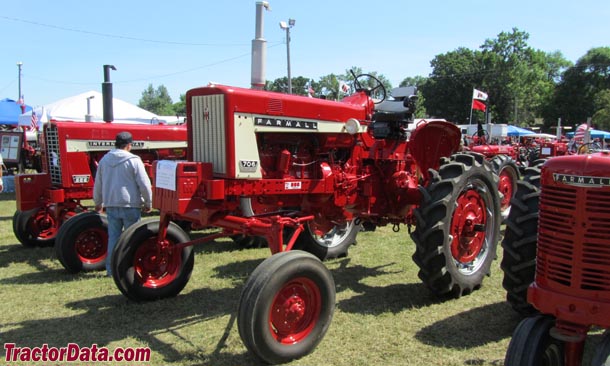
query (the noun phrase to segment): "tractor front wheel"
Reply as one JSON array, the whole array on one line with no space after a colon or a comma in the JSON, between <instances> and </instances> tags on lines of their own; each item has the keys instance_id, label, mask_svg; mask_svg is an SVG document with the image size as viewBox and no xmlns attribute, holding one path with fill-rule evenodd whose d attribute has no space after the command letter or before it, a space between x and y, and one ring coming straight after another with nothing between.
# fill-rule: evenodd
<instances>
[{"instance_id":1,"label":"tractor front wheel","mask_svg":"<svg viewBox=\"0 0 610 366\"><path fill-rule=\"evenodd\" d=\"M264 362L272 364L284 363L305 356L314 350L324 336L331 322L335 304L335 285L331 274L318 258L309 253L296 251L281 252L269 257L258 266L248 279L241 293L237 318L240 337L249 351Z\"/></svg>"},{"instance_id":2,"label":"tractor front wheel","mask_svg":"<svg viewBox=\"0 0 610 366\"><path fill-rule=\"evenodd\" d=\"M194 264L194 254L191 246L175 248L178 244L190 241L189 236L177 224L170 222L163 245L158 242L159 226L158 218L150 218L139 222L131 226L123 232L112 254L112 273L115 284L124 295L133 301L148 301L176 296L188 283Z\"/></svg>"},{"instance_id":3,"label":"tractor front wheel","mask_svg":"<svg viewBox=\"0 0 610 366\"><path fill-rule=\"evenodd\" d=\"M438 172L431 170L430 182L422 191L422 201L414 213L417 223L416 229L411 235L416 247L413 259L420 269L417 276L437 295L443 297L457 297L468 294L481 286L484 276L489 275L492 262L495 258L501 223L497 176L493 173L489 164L481 154L458 153L444 159Z\"/></svg>"},{"instance_id":4,"label":"tractor front wheel","mask_svg":"<svg viewBox=\"0 0 610 366\"><path fill-rule=\"evenodd\" d=\"M591 363L591 366L603 366L610 365L610 331L606 330L603 335L600 343L596 346Z\"/></svg>"},{"instance_id":5,"label":"tractor front wheel","mask_svg":"<svg viewBox=\"0 0 610 366\"><path fill-rule=\"evenodd\" d=\"M55 218L45 208L36 208L28 211L16 211L13 217L13 229L16 237L25 247L44 246L53 245L59 224Z\"/></svg>"},{"instance_id":6,"label":"tractor front wheel","mask_svg":"<svg viewBox=\"0 0 610 366\"><path fill-rule=\"evenodd\" d=\"M68 271L72 273L77 273L81 271L95 271L104 269L107 254L108 232L108 225L106 216L94 211L79 214L66 221L58 231L55 243L55 249L56 255L63 267Z\"/></svg>"},{"instance_id":7,"label":"tractor front wheel","mask_svg":"<svg viewBox=\"0 0 610 366\"><path fill-rule=\"evenodd\" d=\"M521 321L514 332L508 347L504 363L505 366L563 366L565 354L564 343L551 337L550 332L555 323L554 318L547 316L538 315L532 317L526 318Z\"/></svg>"}]
</instances>

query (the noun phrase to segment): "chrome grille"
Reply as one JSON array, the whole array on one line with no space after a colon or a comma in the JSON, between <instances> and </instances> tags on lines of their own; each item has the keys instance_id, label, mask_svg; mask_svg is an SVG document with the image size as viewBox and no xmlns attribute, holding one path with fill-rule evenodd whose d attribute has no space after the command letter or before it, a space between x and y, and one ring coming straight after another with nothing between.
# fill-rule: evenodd
<instances>
[{"instance_id":1,"label":"chrome grille","mask_svg":"<svg viewBox=\"0 0 610 366\"><path fill-rule=\"evenodd\" d=\"M57 127L53 125L49 125L45 132L45 139L47 158L46 156L47 162L48 172L51 178L52 185L62 185L61 158L59 140Z\"/></svg>"},{"instance_id":2,"label":"chrome grille","mask_svg":"<svg viewBox=\"0 0 610 366\"><path fill-rule=\"evenodd\" d=\"M223 175L227 174L226 149L226 129L224 107L224 94L214 94L216 95L198 96L193 97L191 101L192 108L191 115L192 124L193 156L195 162L209 162L213 163L213 173Z\"/></svg>"}]
</instances>

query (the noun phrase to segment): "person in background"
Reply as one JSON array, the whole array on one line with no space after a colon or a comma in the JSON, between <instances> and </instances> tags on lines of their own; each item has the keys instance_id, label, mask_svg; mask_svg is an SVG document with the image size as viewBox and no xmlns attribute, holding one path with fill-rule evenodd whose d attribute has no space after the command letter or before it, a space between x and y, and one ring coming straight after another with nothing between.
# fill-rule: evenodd
<instances>
[{"instance_id":1,"label":"person in background","mask_svg":"<svg viewBox=\"0 0 610 366\"><path fill-rule=\"evenodd\" d=\"M116 135L115 148L105 154L99 163L95 178L93 199L95 204L95 210L99 212L105 209L108 222L108 240L106 262L107 276L112 277L111 260L114 249L123 230L140 220L142 212L150 212L152 205L152 193L150 180L140 157L131 153L133 138L129 132L122 132Z\"/></svg>"}]
</instances>

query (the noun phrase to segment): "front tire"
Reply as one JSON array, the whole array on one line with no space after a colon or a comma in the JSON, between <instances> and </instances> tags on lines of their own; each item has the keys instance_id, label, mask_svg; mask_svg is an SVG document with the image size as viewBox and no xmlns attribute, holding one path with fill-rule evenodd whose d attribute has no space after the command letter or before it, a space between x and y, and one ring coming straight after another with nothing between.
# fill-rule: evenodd
<instances>
[{"instance_id":1,"label":"front tire","mask_svg":"<svg viewBox=\"0 0 610 366\"><path fill-rule=\"evenodd\" d=\"M53 245L59 225L53 215L49 214L45 208L36 208L26 211L16 211L13 218L13 227L15 235L20 242L26 247L43 246L48 246Z\"/></svg>"},{"instance_id":2,"label":"front tire","mask_svg":"<svg viewBox=\"0 0 610 366\"><path fill-rule=\"evenodd\" d=\"M457 297L468 294L480 287L485 276L490 274L491 263L495 259L501 221L497 177L492 172L488 162L479 154L458 153L444 159L439 171L430 170L431 180L427 187L422 188L423 199L419 207L413 211L418 224L411 236L416 245L416 250L412 258L420 268L418 276L436 295L444 297Z\"/></svg>"},{"instance_id":3,"label":"front tire","mask_svg":"<svg viewBox=\"0 0 610 366\"><path fill-rule=\"evenodd\" d=\"M265 362L272 364L285 363L311 353L323 338L331 322L335 305L335 284L329 270L312 254L301 251L289 251L275 254L261 263L249 277L240 296L238 315L238 326L240 337L249 351Z\"/></svg>"},{"instance_id":4,"label":"front tire","mask_svg":"<svg viewBox=\"0 0 610 366\"><path fill-rule=\"evenodd\" d=\"M190 237L177 224L170 222L166 233L167 249L158 248L159 218L150 218L139 222L131 226L122 233L112 255L112 273L115 284L124 295L133 301L148 301L177 296L188 282L194 265L194 254L191 246L176 249L172 248L178 244L190 241Z\"/></svg>"},{"instance_id":5,"label":"front tire","mask_svg":"<svg viewBox=\"0 0 610 366\"><path fill-rule=\"evenodd\" d=\"M79 214L66 221L59 229L57 235L54 248L57 257L64 268L71 273L77 273L81 271L95 271L104 269L107 255L108 233L108 224L106 216L96 212L92 211Z\"/></svg>"},{"instance_id":6,"label":"front tire","mask_svg":"<svg viewBox=\"0 0 610 366\"><path fill-rule=\"evenodd\" d=\"M553 317L538 315L537 316L526 318L521 321L514 332L508 347L504 363L505 366L564 366L564 343L551 337L549 332L556 322Z\"/></svg>"},{"instance_id":7,"label":"front tire","mask_svg":"<svg viewBox=\"0 0 610 366\"><path fill-rule=\"evenodd\" d=\"M610 366L610 331L606 330L603 335L600 343L596 346L591 363L591 366Z\"/></svg>"}]
</instances>

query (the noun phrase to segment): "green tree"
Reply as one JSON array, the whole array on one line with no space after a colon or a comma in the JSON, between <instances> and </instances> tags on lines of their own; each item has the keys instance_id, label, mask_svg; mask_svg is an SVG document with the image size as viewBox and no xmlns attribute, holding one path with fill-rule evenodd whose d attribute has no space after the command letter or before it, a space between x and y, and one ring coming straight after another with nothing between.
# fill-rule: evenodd
<instances>
[{"instance_id":1,"label":"green tree","mask_svg":"<svg viewBox=\"0 0 610 366\"><path fill-rule=\"evenodd\" d=\"M181 94L180 97L180 101L177 102L173 104L173 110L175 115L180 116L186 116L186 94Z\"/></svg>"},{"instance_id":2,"label":"green tree","mask_svg":"<svg viewBox=\"0 0 610 366\"><path fill-rule=\"evenodd\" d=\"M431 117L443 118L461 124L469 123L470 110L473 88L482 90L484 73L480 52L461 47L450 52L436 56L431 62L432 72L424 83L419 88L425 98L423 105Z\"/></svg>"},{"instance_id":3,"label":"green tree","mask_svg":"<svg viewBox=\"0 0 610 366\"><path fill-rule=\"evenodd\" d=\"M539 50L535 50L528 45L529 34L513 27L512 32L501 32L494 40L486 40L481 48L484 66L486 71L484 83L489 91L490 101L495 119L501 122L508 122L520 125L527 125L533 123L535 117L541 115L552 96L558 76L565 67L569 66L569 62L558 52L548 54Z\"/></svg>"},{"instance_id":4,"label":"green tree","mask_svg":"<svg viewBox=\"0 0 610 366\"><path fill-rule=\"evenodd\" d=\"M142 96L138 104L139 107L149 111L158 115L174 115L173 103L167 89L164 85L160 85L155 91L152 84L149 84L148 88L142 92Z\"/></svg>"},{"instance_id":5,"label":"green tree","mask_svg":"<svg viewBox=\"0 0 610 366\"><path fill-rule=\"evenodd\" d=\"M592 123L596 128L607 131L610 131L610 89L606 89L598 92L595 98L594 105L596 111L592 117Z\"/></svg>"},{"instance_id":6,"label":"green tree","mask_svg":"<svg viewBox=\"0 0 610 366\"><path fill-rule=\"evenodd\" d=\"M556 118L561 117L566 124L574 126L585 121L588 117L592 117L596 112L597 94L605 90L610 89L610 47L600 47L591 49L563 74L563 78L556 89L552 104L550 108L549 117Z\"/></svg>"},{"instance_id":7,"label":"green tree","mask_svg":"<svg viewBox=\"0 0 610 366\"><path fill-rule=\"evenodd\" d=\"M316 92L318 84L310 78L306 78L302 76L291 78L292 95L300 95L304 96L307 95L307 90L306 85L311 82L311 86ZM278 78L271 82L267 81L265 86L265 90L286 93L288 92L288 77L281 77L283 78Z\"/></svg>"}]
</instances>

